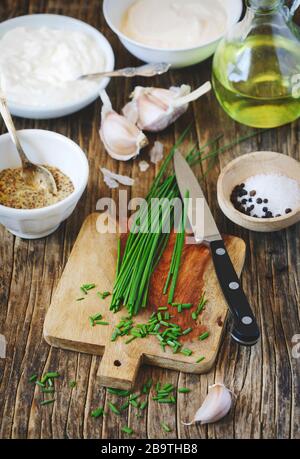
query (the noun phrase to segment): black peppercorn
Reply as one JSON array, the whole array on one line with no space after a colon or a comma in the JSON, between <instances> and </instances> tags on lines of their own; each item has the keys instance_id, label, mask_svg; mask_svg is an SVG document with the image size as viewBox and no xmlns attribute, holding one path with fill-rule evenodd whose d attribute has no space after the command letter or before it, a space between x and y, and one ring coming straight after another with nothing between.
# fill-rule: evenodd
<instances>
[{"instance_id":1,"label":"black peppercorn","mask_svg":"<svg viewBox=\"0 0 300 459\"><path fill-rule=\"evenodd\" d=\"M248 193L245 189L241 189L243 190L240 190L239 195L239 197L242 197L247 195Z\"/></svg>"}]
</instances>

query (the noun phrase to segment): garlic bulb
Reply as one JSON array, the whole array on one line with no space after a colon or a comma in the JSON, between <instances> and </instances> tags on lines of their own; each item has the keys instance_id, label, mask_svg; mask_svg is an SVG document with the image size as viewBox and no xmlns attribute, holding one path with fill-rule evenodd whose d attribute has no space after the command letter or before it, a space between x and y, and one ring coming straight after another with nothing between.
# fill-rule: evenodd
<instances>
[{"instance_id":1,"label":"garlic bulb","mask_svg":"<svg viewBox=\"0 0 300 459\"><path fill-rule=\"evenodd\" d=\"M211 83L207 82L195 91L191 92L191 87L187 85L183 85L180 87L172 87L169 89L136 87L131 97L132 101L125 106L122 111L125 117L131 122L135 124L142 130L153 132L158 132L165 129L179 118L183 114L187 111L189 103L197 99L206 93L211 90Z\"/></svg>"},{"instance_id":2,"label":"garlic bulb","mask_svg":"<svg viewBox=\"0 0 300 459\"><path fill-rule=\"evenodd\" d=\"M232 404L232 396L230 391L222 384L215 384L209 387L209 390L208 394L199 410L196 413L193 421L189 423L182 423L185 425L191 425L197 422L201 422L201 424L205 424L217 422L228 414L231 408Z\"/></svg>"},{"instance_id":3,"label":"garlic bulb","mask_svg":"<svg viewBox=\"0 0 300 459\"><path fill-rule=\"evenodd\" d=\"M107 93L104 90L99 93L103 103L102 112L102 117L100 131L100 136L106 150L112 158L122 161L127 161L135 157L139 154L141 149L145 147L148 143L146 136L137 128L135 124L130 121L125 117L116 113L113 109Z\"/></svg>"}]
</instances>

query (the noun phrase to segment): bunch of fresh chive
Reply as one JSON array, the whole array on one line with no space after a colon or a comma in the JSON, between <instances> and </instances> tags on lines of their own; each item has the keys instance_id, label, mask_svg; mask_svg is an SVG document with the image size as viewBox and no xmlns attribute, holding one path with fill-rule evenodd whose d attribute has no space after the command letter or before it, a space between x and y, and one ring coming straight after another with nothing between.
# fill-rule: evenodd
<instances>
[{"instance_id":1,"label":"bunch of fresh chive","mask_svg":"<svg viewBox=\"0 0 300 459\"><path fill-rule=\"evenodd\" d=\"M142 206L136 216L133 226L130 230L122 259L120 259L120 241L119 244L116 277L110 309L115 312L119 311L123 304L127 309L130 317L136 315L140 309L146 307L148 298L151 277L168 243L170 234L163 231L167 222L173 224L174 216L174 209L170 206L157 206L151 210L151 202L153 198L170 201L180 196L175 175L166 176L167 170L176 151L185 138L189 130L188 128L181 136L164 161L159 173L154 181L146 200L146 205ZM191 166L206 160L215 158L221 153L235 145L256 135L258 132L242 137L231 143L219 148L215 146L209 154L203 155L206 148L215 144L219 140L220 136L208 142L199 150L194 147L187 156L187 160ZM171 300L176 287L178 262L180 251L179 246L175 256L173 280L169 296ZM154 232L148 231L152 224L158 226L158 231ZM182 234L180 239L182 244Z\"/></svg>"},{"instance_id":2,"label":"bunch of fresh chive","mask_svg":"<svg viewBox=\"0 0 300 459\"><path fill-rule=\"evenodd\" d=\"M175 291L179 274L179 271L181 260L185 239L185 230L186 226L187 218L188 205L189 191L187 191L185 196L184 205L184 211L182 219L180 232L177 233L176 240L173 252L170 268L166 283L163 292L164 296L167 292L171 281L171 284L168 299L168 303L171 304L174 299Z\"/></svg>"}]
</instances>

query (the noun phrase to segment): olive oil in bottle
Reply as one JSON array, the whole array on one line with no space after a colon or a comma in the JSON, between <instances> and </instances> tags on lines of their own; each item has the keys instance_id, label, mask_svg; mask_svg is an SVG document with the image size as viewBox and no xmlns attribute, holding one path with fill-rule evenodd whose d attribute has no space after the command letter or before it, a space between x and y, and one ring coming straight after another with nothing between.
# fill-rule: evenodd
<instances>
[{"instance_id":1,"label":"olive oil in bottle","mask_svg":"<svg viewBox=\"0 0 300 459\"><path fill-rule=\"evenodd\" d=\"M253 127L266 128L276 127L293 121L300 117L300 34L299 29L292 21L292 15L296 6L300 3L298 0L291 12L283 5L283 0L249 0L248 10L244 19L220 44L214 57L213 68L213 84L216 95L223 109L236 121Z\"/></svg>"}]
</instances>

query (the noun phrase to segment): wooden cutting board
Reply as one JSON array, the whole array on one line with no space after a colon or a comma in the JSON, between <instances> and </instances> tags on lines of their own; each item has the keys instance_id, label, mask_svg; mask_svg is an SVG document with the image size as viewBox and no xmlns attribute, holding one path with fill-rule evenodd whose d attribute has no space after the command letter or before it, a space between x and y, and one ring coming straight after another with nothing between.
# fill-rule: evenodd
<instances>
[{"instance_id":1,"label":"wooden cutting board","mask_svg":"<svg viewBox=\"0 0 300 459\"><path fill-rule=\"evenodd\" d=\"M154 335L143 339L137 339L128 345L124 344L128 337L111 342L111 337L116 324L127 314L125 308L115 315L109 311L110 297L103 300L97 296L97 292L112 291L115 276L118 234L100 234L97 230L97 219L100 214L91 214L84 223L52 300L44 325L44 337L49 344L56 347L103 356L98 373L98 378L101 385L120 388L130 388L133 384L141 362L161 367L199 374L209 371L214 364L220 344L227 313L227 307L217 280L208 248L203 245L187 245L184 249L181 268L174 301L194 304L194 308L181 313L177 313L177 308L169 306L169 310L174 317L172 321L184 328L193 327L193 332L183 338L183 346L194 351L191 356L187 357L180 353L175 354L168 347L164 353ZM169 269L175 238L172 234L169 244L152 278L148 307L134 319L136 323L146 323L150 315L158 307L167 305L167 299L162 293ZM245 258L245 243L241 239L231 236L225 236L226 245L236 270L240 276ZM205 290L208 301L206 307L196 323L191 317L192 311L196 309L201 295ZM109 326L90 326L89 317L101 312L104 321L109 322ZM80 286L87 283L95 283L97 287L85 296L80 290ZM198 337L206 331L210 334L208 339L200 341ZM195 362L202 356L206 357L200 364ZM86 298L82 301L75 301L82 297Z\"/></svg>"}]
</instances>

